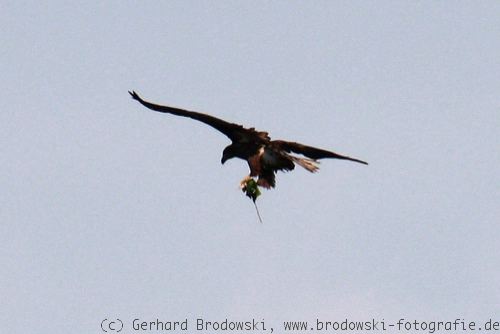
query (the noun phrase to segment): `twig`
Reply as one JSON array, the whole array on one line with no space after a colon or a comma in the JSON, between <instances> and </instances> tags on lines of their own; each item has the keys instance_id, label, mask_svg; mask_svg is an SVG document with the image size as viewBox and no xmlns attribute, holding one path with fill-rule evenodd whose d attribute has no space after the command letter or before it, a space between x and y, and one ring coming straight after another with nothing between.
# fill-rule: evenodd
<instances>
[{"instance_id":1,"label":"twig","mask_svg":"<svg viewBox=\"0 0 500 334\"><path fill-rule=\"evenodd\" d=\"M253 201L257 214L258 218L261 224L262 222L263 224L263 222L260 215L258 208L255 201Z\"/></svg>"}]
</instances>

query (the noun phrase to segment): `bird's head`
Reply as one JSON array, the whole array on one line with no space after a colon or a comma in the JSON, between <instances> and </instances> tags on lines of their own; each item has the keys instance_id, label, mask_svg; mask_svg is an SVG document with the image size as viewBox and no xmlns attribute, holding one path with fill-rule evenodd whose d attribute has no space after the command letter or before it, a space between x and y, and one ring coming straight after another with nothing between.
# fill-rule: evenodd
<instances>
[{"instance_id":1,"label":"bird's head","mask_svg":"<svg viewBox=\"0 0 500 334\"><path fill-rule=\"evenodd\" d=\"M228 160L232 158L236 157L236 151L234 146L232 145L228 145L223 151L221 162L223 164Z\"/></svg>"}]
</instances>

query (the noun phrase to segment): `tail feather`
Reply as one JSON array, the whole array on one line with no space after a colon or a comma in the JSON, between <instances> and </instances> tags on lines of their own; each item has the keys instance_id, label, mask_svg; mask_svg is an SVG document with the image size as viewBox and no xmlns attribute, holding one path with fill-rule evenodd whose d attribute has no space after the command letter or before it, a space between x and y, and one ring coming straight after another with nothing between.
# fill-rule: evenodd
<instances>
[{"instance_id":1,"label":"tail feather","mask_svg":"<svg viewBox=\"0 0 500 334\"><path fill-rule=\"evenodd\" d=\"M313 173L317 172L319 169L319 165L318 167L319 162L313 159L306 158L302 158L291 156L292 160L299 165L310 172Z\"/></svg>"}]
</instances>

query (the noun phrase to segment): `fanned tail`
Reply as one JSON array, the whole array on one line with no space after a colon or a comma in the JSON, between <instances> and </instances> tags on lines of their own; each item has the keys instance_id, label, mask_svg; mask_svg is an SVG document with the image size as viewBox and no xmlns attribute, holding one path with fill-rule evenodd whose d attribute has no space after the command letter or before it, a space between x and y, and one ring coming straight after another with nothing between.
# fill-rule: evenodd
<instances>
[{"instance_id":1,"label":"fanned tail","mask_svg":"<svg viewBox=\"0 0 500 334\"><path fill-rule=\"evenodd\" d=\"M319 165L318 167L319 162L317 160L306 158L301 158L293 156L290 155L293 161L305 169L312 173L316 173L319 169Z\"/></svg>"}]
</instances>

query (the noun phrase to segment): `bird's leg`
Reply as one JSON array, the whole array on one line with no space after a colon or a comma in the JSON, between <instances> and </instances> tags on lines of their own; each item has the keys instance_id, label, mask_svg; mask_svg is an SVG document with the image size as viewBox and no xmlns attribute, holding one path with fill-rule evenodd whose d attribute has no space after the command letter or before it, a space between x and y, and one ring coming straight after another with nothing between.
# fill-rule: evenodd
<instances>
[{"instance_id":1,"label":"bird's leg","mask_svg":"<svg viewBox=\"0 0 500 334\"><path fill-rule=\"evenodd\" d=\"M240 184L240 188L244 191L245 191L248 183L252 178L250 175L247 175L246 177L241 180Z\"/></svg>"}]
</instances>

